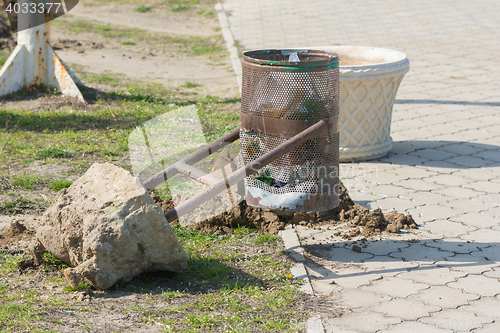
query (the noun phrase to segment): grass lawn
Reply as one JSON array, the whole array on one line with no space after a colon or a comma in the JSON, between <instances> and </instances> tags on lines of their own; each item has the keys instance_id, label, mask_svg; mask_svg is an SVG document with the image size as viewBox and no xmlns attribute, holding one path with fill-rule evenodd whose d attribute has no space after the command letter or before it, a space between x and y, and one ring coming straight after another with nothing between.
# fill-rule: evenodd
<instances>
[{"instance_id":1,"label":"grass lawn","mask_svg":"<svg viewBox=\"0 0 500 333\"><path fill-rule=\"evenodd\" d=\"M239 125L239 98L224 99L213 96L200 96L193 92L193 84L189 85L179 92L168 91L160 84L146 84L138 82L124 82L111 75L90 76L83 79L96 83L111 85L112 89L104 92L82 87L86 99L94 101L92 105L80 109L70 106L54 110L12 110L0 109L0 187L4 191L4 195L0 195L0 213L10 213L19 211L16 206L29 204L40 212L50 203L37 193L54 196L56 192L80 176L95 162L110 162L131 171L128 153L128 136L134 128L153 118L186 105L195 105L207 142L211 141ZM16 94L18 99L29 99L39 93L21 91ZM44 166L53 172L38 174L36 170ZM56 96L54 92L46 89L45 93ZM65 171L57 171L63 167ZM35 170L34 174L29 170Z\"/></svg>"},{"instance_id":2,"label":"grass lawn","mask_svg":"<svg viewBox=\"0 0 500 333\"><path fill-rule=\"evenodd\" d=\"M296 325L291 325L291 319L300 323L307 319L308 312L306 304L309 297L300 292L296 281L287 277L291 264L287 256L282 253L280 241L277 236L262 235L245 228L238 228L230 236L205 235L187 228L175 226L174 230L183 246L190 256L188 270L179 274L164 272L144 273L128 283L118 285L106 291L89 291L84 283L76 290L69 287L62 275L65 264L46 254L42 266L36 270L22 270L23 262L27 255L0 254L0 332L58 332L69 323L79 330L96 331L100 328L114 329L130 324L137 328L157 327L160 332L294 332ZM108 317L133 318L129 320L119 320L116 324L105 326ZM78 300L76 295L91 294L90 299Z\"/></svg>"},{"instance_id":3,"label":"grass lawn","mask_svg":"<svg viewBox=\"0 0 500 333\"><path fill-rule=\"evenodd\" d=\"M174 231L190 257L187 270L183 273L155 272L141 274L131 281L118 284L106 291L98 291L83 283L73 290L67 283L62 272L68 266L46 253L41 267L31 266L28 253L0 251L0 332L250 332L297 332L297 323L304 323L318 306L321 297L312 297L301 292L299 282L290 278L290 268L293 263L282 251L283 246L279 237L240 227L228 235L205 234L173 224ZM129 79L125 75L105 70L100 74L91 74L72 64L86 86L79 87L89 105L82 105L63 97L52 89L41 87L20 91L6 98L14 107L0 107L0 215L13 215L22 220L27 214L40 216L61 189L68 187L94 163L110 162L131 172L128 141L131 132L149 120L184 106L195 105L206 141L210 142L239 125L240 98L236 96L222 97L202 94L208 84L188 77L175 87ZM139 47L153 51L167 49L175 56L183 59L203 61L222 72L228 60L222 37L216 29L203 36L179 35L164 35L126 26L118 26L97 21L73 19L68 15L52 22L54 29L64 30L74 39L97 35L109 49L122 48L127 51ZM171 12L204 20L216 20L212 0L102 0L82 0L80 5L125 4L134 5L134 15L149 15L166 6ZM23 108L16 106L37 99L48 101L43 107ZM8 52L0 53L0 63L6 59ZM159 194L163 198L170 194L166 190Z\"/></svg>"},{"instance_id":4,"label":"grass lawn","mask_svg":"<svg viewBox=\"0 0 500 333\"><path fill-rule=\"evenodd\" d=\"M71 324L78 331L124 331L126 327L155 329L166 332L292 332L297 330L290 320L301 323L307 319L309 310L306 305L311 298L299 291L299 283L288 277L291 262L283 252L279 237L241 228L229 236L205 235L187 228L175 226L174 231L190 257L188 270L180 274L160 272L142 274L129 283L120 284L106 291L87 290L88 286L83 284L76 290L70 289L62 275L65 264L46 254L42 268L23 269L27 254L0 253L0 332L57 332ZM19 214L38 205L41 210L51 203L35 197L40 193L55 194L59 190L68 186L94 162L110 162L130 170L127 139L132 129L150 119L185 105L195 104L208 142L238 126L239 98L223 99L213 96L199 96L190 92L196 85L188 84L175 94L159 85L119 80L112 76L93 76L91 81L111 85L112 89L104 92L82 87L86 98L95 102L88 107L77 108L69 106L54 110L40 111L0 109L0 147L4 147L0 156L0 185L10 193L0 205L2 214ZM65 174L30 173L25 170L42 167L67 167ZM30 98L34 92L21 91L18 98ZM90 299L76 297L85 293ZM123 319L110 322L110 317Z\"/></svg>"}]
</instances>

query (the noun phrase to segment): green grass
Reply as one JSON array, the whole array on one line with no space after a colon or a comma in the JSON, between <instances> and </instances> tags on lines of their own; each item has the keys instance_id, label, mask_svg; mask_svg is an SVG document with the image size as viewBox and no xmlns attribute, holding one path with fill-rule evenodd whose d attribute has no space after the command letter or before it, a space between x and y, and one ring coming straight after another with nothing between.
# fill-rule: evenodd
<instances>
[{"instance_id":1,"label":"green grass","mask_svg":"<svg viewBox=\"0 0 500 333\"><path fill-rule=\"evenodd\" d=\"M172 36L163 34L155 33L140 29L108 24L103 24L97 21L89 20L69 20L65 18L53 21L55 25L64 26L73 34L77 34L86 32L100 34L103 38L121 40L122 45L132 45L145 43L156 49L168 49L177 48L178 52L192 56L205 56L224 55L228 52L224 46L222 37L220 35L206 36ZM192 2L182 2L171 4L176 8L190 8L195 5L189 4Z\"/></svg>"},{"instance_id":2,"label":"green grass","mask_svg":"<svg viewBox=\"0 0 500 333\"><path fill-rule=\"evenodd\" d=\"M22 175L22 176L14 178L12 184L23 188L29 190L36 188L37 185L40 180L36 176L32 175Z\"/></svg>"},{"instance_id":3,"label":"green grass","mask_svg":"<svg viewBox=\"0 0 500 333\"><path fill-rule=\"evenodd\" d=\"M64 269L69 267L67 264L56 258L49 253L44 253L43 256L42 265L45 272L54 271L61 271L61 273Z\"/></svg>"},{"instance_id":4,"label":"green grass","mask_svg":"<svg viewBox=\"0 0 500 333\"><path fill-rule=\"evenodd\" d=\"M271 254L256 254L247 257L244 245L254 246L256 237L249 236L253 231L244 227L238 229L224 240L216 235L205 235L188 228L173 227L181 243L190 256L188 269L182 273L157 272L141 274L132 281L135 286L128 289L120 285L102 293L95 305L90 304L88 310L69 298L67 294L53 293L53 286L70 291L61 273L68 265L45 253L41 269L35 273L18 274L17 263L28 255L0 255L0 274L11 281L19 281L16 292L0 284L0 332L46 331L47 323L65 322L66 310L77 312L79 323L75 330L95 330L88 318L98 314L104 309L118 316L123 314L113 298L115 291L132 293L140 302L119 304L134 315L134 323L151 324L159 330L163 328L156 323L170 324L173 330L183 332L208 331L264 332L273 331L289 331L289 318L306 319L306 312L296 309L295 304L304 295L297 289L297 282L285 278L291 265L279 256L279 247ZM110 161L128 168L128 136L136 127L153 118L186 105L196 105L204 134L209 142L239 125L239 99L210 96L194 96L183 91L169 91L160 85L125 81L115 75L107 73L102 75L83 77L83 81L107 84L113 88L107 92L98 92L91 108L80 109L75 107L36 111L0 109L0 128L4 129L8 120L19 126L0 131L0 147L9 136L9 144L0 156L0 171L5 166L39 159L39 163L63 164L73 168L69 174L61 173L60 177L82 173L94 162ZM180 45L186 53L193 56L218 52L219 38L185 38L172 41L168 36L161 40ZM75 25L75 31L94 31L104 36L113 36L137 43L150 37L140 35L138 31L123 29L113 33L114 26L82 23ZM0 206L0 213L21 211L39 203L31 199L26 198L11 201ZM36 293L30 294L28 288L46 291L43 297ZM94 92L90 89L81 88L88 97ZM169 5L183 5L184 2L168 1ZM198 2L185 2L197 10ZM273 244L272 239L265 239L261 245ZM31 92L25 91L23 97L29 98ZM161 283L173 286L170 290ZM162 195L166 197L170 194L166 190ZM47 187L55 184L45 181ZM30 283L35 276L36 284Z\"/></svg>"},{"instance_id":5,"label":"green grass","mask_svg":"<svg viewBox=\"0 0 500 333\"><path fill-rule=\"evenodd\" d=\"M26 98L34 93L44 94L49 95L61 95L61 94L56 88L44 86L42 85L35 85L37 86L24 87L19 90L11 95L11 99L15 100L22 99Z\"/></svg>"},{"instance_id":6,"label":"green grass","mask_svg":"<svg viewBox=\"0 0 500 333\"><path fill-rule=\"evenodd\" d=\"M139 6L134 9L134 11L141 13L151 12L152 11L152 7L151 7L143 4Z\"/></svg>"},{"instance_id":7,"label":"green grass","mask_svg":"<svg viewBox=\"0 0 500 333\"><path fill-rule=\"evenodd\" d=\"M0 67L2 67L8 59L8 56L9 58L11 52L4 50L0 50Z\"/></svg>"},{"instance_id":8,"label":"green grass","mask_svg":"<svg viewBox=\"0 0 500 333\"><path fill-rule=\"evenodd\" d=\"M268 234L263 234L261 235L260 235L253 241L257 244L269 243L272 244L277 244L278 235Z\"/></svg>"},{"instance_id":9,"label":"green grass","mask_svg":"<svg viewBox=\"0 0 500 333\"><path fill-rule=\"evenodd\" d=\"M60 179L62 180L56 180L51 183L50 188L52 188L54 190L59 191L62 189L70 187L73 183L74 182L64 179Z\"/></svg>"},{"instance_id":10,"label":"green grass","mask_svg":"<svg viewBox=\"0 0 500 333\"><path fill-rule=\"evenodd\" d=\"M53 294L42 291L53 284L62 285L65 293L91 288L88 284L82 283L76 288L68 287L60 277L54 278L56 272L61 272L68 266L47 253L43 255L43 271L37 274L37 284L21 283L16 289L0 283L0 323L2 332L14 332L25 331L36 332L50 323L60 323L61 314L77 312L80 319L78 328L93 328L89 319L102 315L102 308L112 315L130 314L136 323L153 325L161 331L188 332L232 331L237 332L298 332L291 324L291 318L303 323L307 318L307 310L300 306L306 296L299 291L297 281L286 278L291 266L277 247L268 254L257 254L253 239L257 236L254 231L245 227L238 228L232 234L222 238L215 234L203 234L187 227L173 226L179 241L189 255L188 269L181 273L159 272L141 274L133 280L134 288L117 286L108 291L100 292L98 305L85 306L57 293ZM17 263L29 255L5 255L0 253L0 273L5 277L24 277L17 272ZM116 302L115 294L134 293L134 302ZM166 287L161 283L168 283L172 288ZM248 252L252 247L254 252Z\"/></svg>"},{"instance_id":11,"label":"green grass","mask_svg":"<svg viewBox=\"0 0 500 333\"><path fill-rule=\"evenodd\" d=\"M295 309L295 304L302 295L298 290L296 281L285 278L291 266L286 262L278 260L274 255L245 256L245 250L237 247L253 238L247 236L254 231L244 227L236 229L232 235L223 239L213 234L206 235L188 228L177 226L173 228L180 242L189 254L188 270L171 277L177 281L189 282L191 292L183 291L167 291L160 294L167 300L180 300L177 302L164 304L160 313L142 311L145 320L175 327L175 331L220 331L224 330L242 332L297 332L290 326L290 318L296 318L299 322L305 320L305 313ZM210 287L208 291L196 292L197 288L205 288Z\"/></svg>"},{"instance_id":12,"label":"green grass","mask_svg":"<svg viewBox=\"0 0 500 333\"><path fill-rule=\"evenodd\" d=\"M172 37L171 42L184 45L190 49L188 50L183 49L180 52L186 53L190 55L201 56L208 55L221 54L226 51L223 47L219 36L202 37L198 36L191 36L187 37Z\"/></svg>"},{"instance_id":13,"label":"green grass","mask_svg":"<svg viewBox=\"0 0 500 333\"><path fill-rule=\"evenodd\" d=\"M134 28L126 28L116 29L116 26L110 24L107 24L103 25L97 25L94 29L95 32L100 33L103 37L108 38L126 37L127 38L135 38L139 37L140 34L144 32L145 31L140 29Z\"/></svg>"},{"instance_id":14,"label":"green grass","mask_svg":"<svg viewBox=\"0 0 500 333\"><path fill-rule=\"evenodd\" d=\"M185 292L181 291L164 291L163 293L162 291L162 296L166 299L178 298L182 297L186 295Z\"/></svg>"},{"instance_id":15,"label":"green grass","mask_svg":"<svg viewBox=\"0 0 500 333\"><path fill-rule=\"evenodd\" d=\"M58 264L58 260L52 260L50 255L44 255L43 267L47 269L43 272L37 273L37 282L36 287L29 288L30 283L21 284L15 288L11 288L0 284L0 332L10 333L21 332L58 332L54 330L47 329L45 324L40 325L40 321L48 321L52 323L57 319L53 318L55 312L65 313L62 311L72 309L65 298L47 297L42 297L43 290L47 287L40 284L46 284L45 280L54 280L47 277L65 267ZM7 255L0 253L0 272L3 278L9 278L9 281L19 283L19 278L26 275L20 275L17 271L19 262L28 258L29 254L11 255ZM28 281L32 278L30 273L25 273L28 277ZM54 311L46 312L49 308L58 309Z\"/></svg>"},{"instance_id":16,"label":"green grass","mask_svg":"<svg viewBox=\"0 0 500 333\"><path fill-rule=\"evenodd\" d=\"M128 135L138 125L181 106L194 104L197 108L203 131L207 141L212 141L237 126L239 122L239 115L232 110L238 109L239 99L223 99L212 96L185 97L174 92L167 91L163 86L155 84L140 84L124 83L113 77L114 82L106 76L92 77L93 81L117 83L116 89L107 93L101 93L101 98L96 101L95 107L84 112L70 108L43 111L13 110L0 109L0 128L4 128L7 122L18 124L16 128L10 128L0 135L0 146L4 145L6 137L10 136L9 143L0 156L0 165L8 165L14 161L30 163L30 159L49 161L63 159L66 163L83 164L86 168L85 157L89 154L103 161L113 161L128 154ZM109 103L114 103L110 108Z\"/></svg>"},{"instance_id":17,"label":"green grass","mask_svg":"<svg viewBox=\"0 0 500 333\"><path fill-rule=\"evenodd\" d=\"M170 10L173 12L177 12L186 11L191 9L195 7L196 4L199 3L199 0L176 0L175 2L170 4Z\"/></svg>"},{"instance_id":18,"label":"green grass","mask_svg":"<svg viewBox=\"0 0 500 333\"><path fill-rule=\"evenodd\" d=\"M89 33L97 33L106 38L125 38L132 39L137 38L144 39L151 38L152 35L147 33L147 31L141 29L122 26L118 26L109 24L102 24L101 22L92 20L70 20L63 18L51 22L52 25L57 26L62 26L67 27L68 31L73 34L78 34L86 32Z\"/></svg>"},{"instance_id":19,"label":"green grass","mask_svg":"<svg viewBox=\"0 0 500 333\"><path fill-rule=\"evenodd\" d=\"M87 75L86 80L88 82L96 83L100 83L112 86L118 86L120 82L116 75L104 74L99 75L95 74L89 74L91 75ZM130 45L132 44L127 44Z\"/></svg>"},{"instance_id":20,"label":"green grass","mask_svg":"<svg viewBox=\"0 0 500 333\"><path fill-rule=\"evenodd\" d=\"M161 328L157 323L164 324L179 332L210 331L262 332L295 331L289 328L290 317L305 321L307 314L296 306L300 299L305 297L298 289L297 281L286 278L291 265L278 249L257 254L255 247L277 246L277 237L258 234L246 227L237 228L232 235L222 238L214 234L206 235L186 227L174 226L174 231L183 247L189 255L188 269L181 273L158 272L141 274L133 280L133 285L119 285L104 293L100 301L107 305L106 309L117 315L130 312L138 322ZM110 82L110 78L116 80L116 86L110 92L100 92L92 108L82 110L69 107L47 111L11 110L0 109L0 128L5 128L6 123L18 124L17 128L10 127L1 133L0 145L3 145L6 135L10 136L9 144L0 156L0 165L9 165L37 157L43 159L39 163L63 164L73 166L73 170L68 174L83 173L93 162L114 161L128 158L128 137L132 130L151 119L187 105L196 105L202 129L207 141L216 139L239 124L238 108L240 100L236 98L228 99L211 96L187 96L165 89L162 85L126 82L111 74L92 77L95 82ZM52 289L55 283L69 292L61 273L68 265L45 253L42 268L38 271L36 287L30 283L21 284L20 291L13 292L0 285L0 301L5 311L0 310L0 323L8 323L0 329L9 332L29 331L36 332L49 319L52 323L60 318L50 315L74 309L74 301L55 294L47 298L27 294L26 288ZM17 263L28 255L0 255L0 273L16 278L24 278L17 271ZM115 290L133 293L141 302L123 305L124 310L110 310ZM25 197L0 206L1 213L23 211L38 203ZM82 321L94 315L80 307ZM92 329L92 324L87 321L78 327ZM25 298L38 303L22 303ZM162 195L166 197L170 194L166 188ZM10 315L15 311L19 312L17 318ZM46 181L48 187L54 184ZM255 249L249 256L249 249Z\"/></svg>"},{"instance_id":21,"label":"green grass","mask_svg":"<svg viewBox=\"0 0 500 333\"><path fill-rule=\"evenodd\" d=\"M200 10L207 18L212 16L206 12L212 12L213 6L215 5L215 1L211 0L166 0L172 12L187 12L185 11L193 12L195 9L197 14L200 14Z\"/></svg>"},{"instance_id":22,"label":"green grass","mask_svg":"<svg viewBox=\"0 0 500 333\"><path fill-rule=\"evenodd\" d=\"M215 54L219 53L223 51L223 49L221 46L217 45L211 45L207 44L209 45L202 45L193 47L192 50L195 55L204 55Z\"/></svg>"},{"instance_id":23,"label":"green grass","mask_svg":"<svg viewBox=\"0 0 500 333\"><path fill-rule=\"evenodd\" d=\"M63 289L63 291L68 292L72 292L80 290L90 289L91 287L91 285L89 283L79 282L78 286L75 288L74 288L69 285L65 286Z\"/></svg>"},{"instance_id":24,"label":"green grass","mask_svg":"<svg viewBox=\"0 0 500 333\"><path fill-rule=\"evenodd\" d=\"M71 151L58 148L45 148L34 152L34 159L38 160L42 159L51 158L70 158L74 157L74 155Z\"/></svg>"},{"instance_id":25,"label":"green grass","mask_svg":"<svg viewBox=\"0 0 500 333\"><path fill-rule=\"evenodd\" d=\"M46 206L41 199L33 200L29 198L25 197L21 197L14 200L10 200L0 204L0 213L3 214L13 215L21 213L25 213L29 210L33 214L35 209L35 211L45 207Z\"/></svg>"},{"instance_id":26,"label":"green grass","mask_svg":"<svg viewBox=\"0 0 500 333\"><path fill-rule=\"evenodd\" d=\"M212 10L206 9L200 9L195 12L199 15L202 15L208 18L213 17L214 13Z\"/></svg>"},{"instance_id":27,"label":"green grass","mask_svg":"<svg viewBox=\"0 0 500 333\"><path fill-rule=\"evenodd\" d=\"M189 81L185 82L182 86L182 87L187 88L194 88L199 87L202 85L200 84L199 84L193 81Z\"/></svg>"},{"instance_id":28,"label":"green grass","mask_svg":"<svg viewBox=\"0 0 500 333\"><path fill-rule=\"evenodd\" d=\"M197 10L201 8L206 10L213 9L213 8L217 1L215 0L162 0L160 5L164 5L170 8L175 8L182 7L182 10L176 10L179 11L188 11L192 9L196 9ZM82 5L87 6L96 6L108 4L108 3L125 4L141 5L154 7L154 6L158 5L158 1L154 0L88 0Z\"/></svg>"},{"instance_id":29,"label":"green grass","mask_svg":"<svg viewBox=\"0 0 500 333\"><path fill-rule=\"evenodd\" d=\"M20 330L17 332L24 331L30 331L34 326L30 323L33 319L37 319L39 315L36 310L35 312L30 305L21 303L21 304L4 303L0 303L0 315L2 326L7 328L12 327L16 327ZM1 332L14 332L9 329L7 330Z\"/></svg>"},{"instance_id":30,"label":"green grass","mask_svg":"<svg viewBox=\"0 0 500 333\"><path fill-rule=\"evenodd\" d=\"M0 273L3 274L13 273L13 272L17 271L17 265L19 261L28 257L28 255L24 254L13 255L5 254L0 252ZM1 291L7 290L4 288Z\"/></svg>"}]
</instances>

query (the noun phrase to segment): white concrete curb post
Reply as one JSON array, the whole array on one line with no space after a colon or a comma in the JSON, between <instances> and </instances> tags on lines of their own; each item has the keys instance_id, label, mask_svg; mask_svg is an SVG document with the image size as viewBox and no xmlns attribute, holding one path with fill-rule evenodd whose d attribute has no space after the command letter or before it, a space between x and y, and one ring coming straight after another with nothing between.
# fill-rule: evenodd
<instances>
[{"instance_id":1,"label":"white concrete curb post","mask_svg":"<svg viewBox=\"0 0 500 333\"><path fill-rule=\"evenodd\" d=\"M50 35L50 22L44 23L45 19L45 13L40 13L36 10L35 13L18 13L19 27L33 26L33 28L29 28L18 32L18 44L4 65L0 72L0 97L17 91L23 88L38 85L43 85L58 89L63 95L77 98L81 101L85 102L83 97L76 84L81 83L74 73L69 69L53 50L49 43ZM23 8L23 4L27 4L29 8L34 8L29 6L31 4L38 4L37 0L19 0L19 8Z\"/></svg>"}]
</instances>

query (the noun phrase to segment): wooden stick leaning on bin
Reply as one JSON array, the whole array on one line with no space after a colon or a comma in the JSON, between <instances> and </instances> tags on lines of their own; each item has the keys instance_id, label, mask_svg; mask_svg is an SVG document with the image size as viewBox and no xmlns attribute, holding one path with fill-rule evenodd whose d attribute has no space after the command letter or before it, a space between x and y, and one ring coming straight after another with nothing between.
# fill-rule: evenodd
<instances>
[{"instance_id":1,"label":"wooden stick leaning on bin","mask_svg":"<svg viewBox=\"0 0 500 333\"><path fill-rule=\"evenodd\" d=\"M327 123L322 120L296 135L267 153L258 158L252 162L234 172L226 178L221 180L215 184L210 186L173 209L164 214L168 222L175 221L179 217L191 212L197 207L208 200L235 184L242 180L246 177L255 173L261 168L286 154L301 144L317 136L328 128Z\"/></svg>"}]
</instances>

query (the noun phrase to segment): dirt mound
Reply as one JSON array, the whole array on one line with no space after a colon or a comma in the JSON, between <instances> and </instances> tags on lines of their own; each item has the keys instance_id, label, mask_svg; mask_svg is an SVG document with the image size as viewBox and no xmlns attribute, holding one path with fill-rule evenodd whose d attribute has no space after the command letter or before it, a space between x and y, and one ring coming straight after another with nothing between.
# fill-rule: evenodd
<instances>
[{"instance_id":1,"label":"dirt mound","mask_svg":"<svg viewBox=\"0 0 500 333\"><path fill-rule=\"evenodd\" d=\"M371 211L359 205L352 210L344 213L343 220L351 221L353 226L362 227L362 234L367 237L376 235L385 231L393 233L397 233L402 230L415 229L417 225L410 214L405 215L394 211L384 215L380 208L375 209Z\"/></svg>"},{"instance_id":2,"label":"dirt mound","mask_svg":"<svg viewBox=\"0 0 500 333\"><path fill-rule=\"evenodd\" d=\"M340 181L339 192L339 206L329 211L317 212L290 212L269 210L248 206L245 201L226 212L193 225L194 228L208 234L214 232L220 234L231 233L233 229L242 226L261 230L268 233L276 233L290 223L311 227L319 225L336 225L342 223L352 227L348 232L343 234L337 233L344 238L349 239L362 233L366 237L374 236L385 231L393 233L397 233L404 229L415 229L417 225L411 216L395 212L384 215L380 209L370 210L354 203L344 185ZM152 193L153 200L161 206L164 212L174 208L174 204L171 199L161 200L156 194Z\"/></svg>"},{"instance_id":3,"label":"dirt mound","mask_svg":"<svg viewBox=\"0 0 500 333\"><path fill-rule=\"evenodd\" d=\"M0 250L5 250L9 249L18 244L18 242L23 240L26 241L31 239L35 234L34 230L26 228L24 225L16 221L12 222L9 228L5 228L2 230L0 230Z\"/></svg>"}]
</instances>

